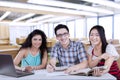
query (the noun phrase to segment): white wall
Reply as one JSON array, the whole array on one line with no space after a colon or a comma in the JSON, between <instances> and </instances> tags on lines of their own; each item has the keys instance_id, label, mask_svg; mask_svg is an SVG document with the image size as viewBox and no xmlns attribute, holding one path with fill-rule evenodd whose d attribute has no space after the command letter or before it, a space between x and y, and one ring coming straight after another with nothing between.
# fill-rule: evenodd
<instances>
[{"instance_id":1,"label":"white wall","mask_svg":"<svg viewBox=\"0 0 120 80\"><path fill-rule=\"evenodd\" d=\"M28 35L31 31L31 27L20 26L16 27L18 26L13 26L9 28L10 30L10 43L12 44L16 44L16 38L18 38L22 36L25 36L23 37L27 36L28 36Z\"/></svg>"}]
</instances>

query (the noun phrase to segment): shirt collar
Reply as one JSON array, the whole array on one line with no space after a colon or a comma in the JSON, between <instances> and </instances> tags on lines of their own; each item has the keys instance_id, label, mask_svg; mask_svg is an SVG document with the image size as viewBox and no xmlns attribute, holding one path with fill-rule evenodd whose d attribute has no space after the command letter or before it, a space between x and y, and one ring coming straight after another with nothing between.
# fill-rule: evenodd
<instances>
[{"instance_id":1,"label":"shirt collar","mask_svg":"<svg viewBox=\"0 0 120 80\"><path fill-rule=\"evenodd\" d=\"M70 42L67 48L67 49L71 47L72 45L72 41L69 39ZM59 47L64 49L60 43L59 41Z\"/></svg>"}]
</instances>

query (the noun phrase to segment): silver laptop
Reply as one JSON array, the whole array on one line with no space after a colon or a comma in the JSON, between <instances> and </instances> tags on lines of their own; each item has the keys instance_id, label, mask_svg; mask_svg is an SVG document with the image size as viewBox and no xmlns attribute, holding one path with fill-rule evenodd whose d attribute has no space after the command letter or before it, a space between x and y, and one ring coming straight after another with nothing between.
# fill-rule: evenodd
<instances>
[{"instance_id":1,"label":"silver laptop","mask_svg":"<svg viewBox=\"0 0 120 80\"><path fill-rule=\"evenodd\" d=\"M18 70L16 70L14 65L13 62L12 56L8 54L0 54L0 75L3 75L15 77L19 77L35 74L33 72L29 72Z\"/></svg>"}]
</instances>

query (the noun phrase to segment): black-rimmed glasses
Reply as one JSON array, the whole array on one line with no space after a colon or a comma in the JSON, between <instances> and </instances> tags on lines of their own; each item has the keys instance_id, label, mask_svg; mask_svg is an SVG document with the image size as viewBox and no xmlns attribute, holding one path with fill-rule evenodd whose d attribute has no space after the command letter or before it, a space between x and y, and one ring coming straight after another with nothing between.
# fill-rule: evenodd
<instances>
[{"instance_id":1,"label":"black-rimmed glasses","mask_svg":"<svg viewBox=\"0 0 120 80\"><path fill-rule=\"evenodd\" d=\"M70 33L64 33L62 34L58 34L55 36L59 37L66 36Z\"/></svg>"}]
</instances>

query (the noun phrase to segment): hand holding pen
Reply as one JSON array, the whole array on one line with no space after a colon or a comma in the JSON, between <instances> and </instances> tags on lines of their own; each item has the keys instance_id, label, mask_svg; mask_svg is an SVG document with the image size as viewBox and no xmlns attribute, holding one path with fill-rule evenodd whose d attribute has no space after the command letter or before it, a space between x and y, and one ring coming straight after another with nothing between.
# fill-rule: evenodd
<instances>
[{"instance_id":1,"label":"hand holding pen","mask_svg":"<svg viewBox=\"0 0 120 80\"><path fill-rule=\"evenodd\" d=\"M34 70L33 69L31 66L26 66L25 68L25 72L26 71L30 72Z\"/></svg>"},{"instance_id":2,"label":"hand holding pen","mask_svg":"<svg viewBox=\"0 0 120 80\"><path fill-rule=\"evenodd\" d=\"M48 63L47 68L48 73L49 72L53 72L55 69L55 65L54 65L50 63Z\"/></svg>"},{"instance_id":3,"label":"hand holding pen","mask_svg":"<svg viewBox=\"0 0 120 80\"><path fill-rule=\"evenodd\" d=\"M29 62L25 59L24 59L26 63L28 66L25 67L25 71L26 71L30 72L34 70L32 66L30 66Z\"/></svg>"}]
</instances>

